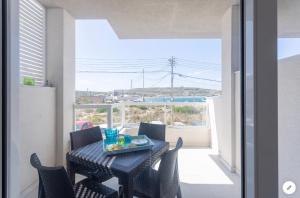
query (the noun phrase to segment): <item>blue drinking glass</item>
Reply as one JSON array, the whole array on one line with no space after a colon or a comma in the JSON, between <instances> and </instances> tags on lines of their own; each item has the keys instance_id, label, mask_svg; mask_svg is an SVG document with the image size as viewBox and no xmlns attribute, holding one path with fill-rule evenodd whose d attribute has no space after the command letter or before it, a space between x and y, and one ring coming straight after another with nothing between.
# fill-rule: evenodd
<instances>
[{"instance_id":1,"label":"blue drinking glass","mask_svg":"<svg viewBox=\"0 0 300 198\"><path fill-rule=\"evenodd\" d=\"M118 139L118 135L119 133L118 129L108 128L103 131L105 131L106 143L107 144L116 144Z\"/></svg>"},{"instance_id":2,"label":"blue drinking glass","mask_svg":"<svg viewBox=\"0 0 300 198\"><path fill-rule=\"evenodd\" d=\"M130 144L132 139L130 135L124 135L125 140L125 144Z\"/></svg>"}]
</instances>

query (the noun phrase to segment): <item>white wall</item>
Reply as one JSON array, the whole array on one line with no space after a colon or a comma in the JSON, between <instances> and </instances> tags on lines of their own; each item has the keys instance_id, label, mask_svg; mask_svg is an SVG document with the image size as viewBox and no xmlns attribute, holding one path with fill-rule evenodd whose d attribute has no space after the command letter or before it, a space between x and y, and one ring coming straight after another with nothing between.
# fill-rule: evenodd
<instances>
[{"instance_id":1,"label":"white wall","mask_svg":"<svg viewBox=\"0 0 300 198\"><path fill-rule=\"evenodd\" d=\"M170 144L171 146L175 146L179 137L182 137L183 141L183 146L186 147L200 147L207 148L211 146L211 131L209 127L203 126L185 126L179 127L181 126L175 127L169 126L168 128L167 126L166 140L171 143Z\"/></svg>"},{"instance_id":2,"label":"white wall","mask_svg":"<svg viewBox=\"0 0 300 198\"><path fill-rule=\"evenodd\" d=\"M51 8L47 10L47 78L51 84L57 88L56 103L57 101L56 111L57 133L57 164L62 165L65 163L65 155L69 148L69 134L73 129L73 105L75 101L75 21L73 17L64 10L59 8Z\"/></svg>"},{"instance_id":3,"label":"white wall","mask_svg":"<svg viewBox=\"0 0 300 198\"><path fill-rule=\"evenodd\" d=\"M224 141L221 140L225 134L221 132L224 128L225 122L224 123L223 103L222 96L218 96L210 99L209 100L209 107L210 121L212 137L212 148L215 149L215 152L220 153L221 153L220 149L225 147L224 146L220 144L224 144Z\"/></svg>"},{"instance_id":4,"label":"white wall","mask_svg":"<svg viewBox=\"0 0 300 198\"><path fill-rule=\"evenodd\" d=\"M210 119L211 121L212 139L213 142L213 134L216 134L216 139L218 151L219 154L226 153L235 157L231 165L228 161L226 161L224 157L220 155L222 161L231 171L239 173L241 172L241 94L240 87L241 89L240 78L240 72L238 71L234 73L234 87L233 91L235 100L234 109L234 119L233 117L234 122L232 127L234 131L234 138L231 143L234 145L234 148L228 146L228 142L227 135L224 131L224 126L226 125L224 115L224 104L222 96L214 97L210 99L212 101L210 105L210 115L214 117Z\"/></svg>"},{"instance_id":5,"label":"white wall","mask_svg":"<svg viewBox=\"0 0 300 198\"><path fill-rule=\"evenodd\" d=\"M280 189L285 181L289 180L294 182L299 185L300 183L300 157L299 153L300 149L300 55L288 58L279 61L278 68L278 110L278 114L279 144L279 185ZM279 190L280 198L286 197L281 190ZM300 196L295 194L295 198Z\"/></svg>"},{"instance_id":6,"label":"white wall","mask_svg":"<svg viewBox=\"0 0 300 198\"><path fill-rule=\"evenodd\" d=\"M201 126L182 126L177 127L171 126L167 126L166 131L166 141L168 141L169 142L171 146L175 146L178 139L180 136L183 140L183 146L186 147L195 147L199 148L200 147L207 148L211 146L211 131L209 127ZM133 135L137 135L138 133L138 128L126 128L122 130L122 133Z\"/></svg>"},{"instance_id":7,"label":"white wall","mask_svg":"<svg viewBox=\"0 0 300 198\"><path fill-rule=\"evenodd\" d=\"M21 142L20 149L21 153L20 158L21 187L22 195L24 196L31 191L37 181L37 171L30 166L30 155L33 153L37 153L44 164L51 166L55 165L56 132L55 131L55 88L43 87L22 87L20 89L20 98L19 102L20 108L20 128Z\"/></svg>"},{"instance_id":8,"label":"white wall","mask_svg":"<svg viewBox=\"0 0 300 198\"><path fill-rule=\"evenodd\" d=\"M235 97L234 90L235 86L234 77L234 72L239 70L240 66L240 12L240 8L238 5L234 5L227 10L223 17L222 26L222 90L223 112L224 125L223 129L219 131L220 135L220 147L219 145L220 156L225 164L233 170L235 167L236 153L234 152L236 147L235 142L236 138L235 133Z\"/></svg>"}]
</instances>

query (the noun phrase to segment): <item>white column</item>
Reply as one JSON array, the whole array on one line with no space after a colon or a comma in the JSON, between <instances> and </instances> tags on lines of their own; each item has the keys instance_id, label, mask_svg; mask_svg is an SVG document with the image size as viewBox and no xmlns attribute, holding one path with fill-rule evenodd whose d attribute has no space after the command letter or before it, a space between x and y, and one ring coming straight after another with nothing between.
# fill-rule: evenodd
<instances>
[{"instance_id":1,"label":"white column","mask_svg":"<svg viewBox=\"0 0 300 198\"><path fill-rule=\"evenodd\" d=\"M57 91L56 98L56 118L57 134L56 157L56 163L61 165L65 163L65 155L69 148L69 134L72 130L73 123L73 105L75 101L75 21L73 17L63 9L57 8L52 8L47 10L47 78L51 84L55 86Z\"/></svg>"},{"instance_id":2,"label":"white column","mask_svg":"<svg viewBox=\"0 0 300 198\"><path fill-rule=\"evenodd\" d=\"M234 5L226 11L223 17L222 26L222 92L223 114L224 128L218 133L220 134L219 141L219 149L220 155L225 165L229 167L231 171L235 171L235 162L236 158L235 149L236 144L235 139L235 95L234 91L235 85L234 77L234 72L239 70L240 66L240 5Z\"/></svg>"}]
</instances>

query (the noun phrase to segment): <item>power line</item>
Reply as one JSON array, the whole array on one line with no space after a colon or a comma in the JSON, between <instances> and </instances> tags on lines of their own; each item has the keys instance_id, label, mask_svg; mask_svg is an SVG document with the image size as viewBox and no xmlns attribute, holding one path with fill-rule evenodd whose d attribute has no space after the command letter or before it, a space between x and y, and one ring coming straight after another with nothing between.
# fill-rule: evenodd
<instances>
[{"instance_id":1,"label":"power line","mask_svg":"<svg viewBox=\"0 0 300 198\"><path fill-rule=\"evenodd\" d=\"M194 63L198 64L202 64L211 65L221 66L221 64L217 63L210 62L200 61L190 60L186 59L178 58L179 61L185 61Z\"/></svg>"},{"instance_id":2,"label":"power line","mask_svg":"<svg viewBox=\"0 0 300 198\"><path fill-rule=\"evenodd\" d=\"M156 66L162 66L160 65L167 66L167 62L166 64L135 64L137 65L133 64L116 64L118 65L110 64L76 64L76 66L82 66L80 67L84 66L83 67L87 66L92 67L101 67L118 68L123 68L128 67L137 68L141 68L145 67L152 68Z\"/></svg>"},{"instance_id":3,"label":"power line","mask_svg":"<svg viewBox=\"0 0 300 198\"><path fill-rule=\"evenodd\" d=\"M167 60L163 60L165 61L76 61L76 63L92 63L105 64L109 64L107 63L112 64L126 63L137 64L144 64L159 63L167 63Z\"/></svg>"},{"instance_id":4,"label":"power line","mask_svg":"<svg viewBox=\"0 0 300 198\"><path fill-rule=\"evenodd\" d=\"M145 88L145 73L167 73L150 87L155 86L163 81L167 76L171 75L170 83L171 91L171 97L173 100L173 89L174 85L175 75L183 78L200 80L205 81L220 83L221 81L215 79L203 78L196 76L186 75L181 73L177 73L174 71L177 64L181 68L188 68L193 71L196 70L202 74L206 74L209 72L220 72L220 64L183 59L178 59L172 56L171 58L167 59L163 58L157 59L104 59L82 58L78 58L76 62L76 67L81 69L79 69L78 73L89 73L112 74L142 74L138 76L142 78L142 87ZM154 67L161 67L160 70L153 70ZM167 66L170 67L170 71L166 71ZM131 87L133 82L133 79L131 79ZM150 71L146 71L145 69L150 69Z\"/></svg>"},{"instance_id":5,"label":"power line","mask_svg":"<svg viewBox=\"0 0 300 198\"><path fill-rule=\"evenodd\" d=\"M148 69L148 70L152 69L153 71L154 67L141 67L137 68L133 67L120 67L116 68L112 67L77 67L77 70L82 70L99 71L114 71L118 70L116 71L122 70L120 71L124 70L128 71L128 70L132 71L133 70L139 70L139 71L143 69ZM164 70L162 69L156 69L159 70Z\"/></svg>"},{"instance_id":6,"label":"power line","mask_svg":"<svg viewBox=\"0 0 300 198\"><path fill-rule=\"evenodd\" d=\"M188 68L196 70L201 70L213 72L220 72L221 70L221 68L214 68L206 66L194 65L193 65L186 63L182 63L178 62L178 65L182 67Z\"/></svg>"},{"instance_id":7,"label":"power line","mask_svg":"<svg viewBox=\"0 0 300 198\"><path fill-rule=\"evenodd\" d=\"M116 69L127 69L148 68L153 68L154 66L163 65L167 66L168 61L165 59L157 59L155 60L159 60L159 62L155 61L152 61L155 59L102 59L93 59L90 61L91 59L84 59L82 60L86 60L89 62L83 61L84 62L81 61L77 62L77 66L80 67L86 68L87 67L95 67L107 70ZM214 63L202 62L184 59L178 59L180 60L176 60L176 64L180 65L180 66L199 70L203 71L207 71L220 72L220 68L218 67L214 67L218 64ZM209 64L213 64L214 66L201 65L204 63ZM96 61L96 62L93 60L99 60L102 62ZM129 60L132 62L127 61ZM144 61L147 60L149 61ZM108 62L103 62L106 61Z\"/></svg>"},{"instance_id":8,"label":"power line","mask_svg":"<svg viewBox=\"0 0 300 198\"><path fill-rule=\"evenodd\" d=\"M143 71L97 71L85 70L81 70L77 72L82 73L123 73L127 74L125 73L131 74L129 73L136 74L141 74L143 73ZM169 71L156 70L158 71L144 71L144 74L145 73L164 73Z\"/></svg>"},{"instance_id":9,"label":"power line","mask_svg":"<svg viewBox=\"0 0 300 198\"><path fill-rule=\"evenodd\" d=\"M176 78L176 82L182 83L186 84L182 87L184 87L188 86L187 87L191 85L198 87L211 86L217 88L217 89L221 87L221 84L216 82L204 81L201 82L201 84L199 80L197 80L189 78Z\"/></svg>"},{"instance_id":10,"label":"power line","mask_svg":"<svg viewBox=\"0 0 300 198\"><path fill-rule=\"evenodd\" d=\"M124 64L120 63L116 64L97 64L93 63L89 64L77 63L76 66L79 67L91 67L108 68L151 68L159 66L163 66L164 67L168 65L167 61L166 63L161 64L157 63L153 64Z\"/></svg>"},{"instance_id":11,"label":"power line","mask_svg":"<svg viewBox=\"0 0 300 198\"><path fill-rule=\"evenodd\" d=\"M143 60L141 61L148 60L167 60L167 58L160 57L162 58L135 58L131 59L125 58L116 58L118 59L114 58L112 59L106 58L75 58L78 60Z\"/></svg>"},{"instance_id":12,"label":"power line","mask_svg":"<svg viewBox=\"0 0 300 198\"><path fill-rule=\"evenodd\" d=\"M182 74L178 73L173 73L176 75L180 77L189 78L197 79L202 80L216 82L221 83L221 81L213 79L204 78L192 76Z\"/></svg>"},{"instance_id":13,"label":"power line","mask_svg":"<svg viewBox=\"0 0 300 198\"><path fill-rule=\"evenodd\" d=\"M150 86L151 87L153 87L162 82L162 80L163 80L170 75L168 72L167 74L161 77L158 81L159 82L157 82Z\"/></svg>"},{"instance_id":14,"label":"power line","mask_svg":"<svg viewBox=\"0 0 300 198\"><path fill-rule=\"evenodd\" d=\"M141 62L146 63L153 62L151 63L163 62L167 62L168 58L164 58L142 59L109 59L91 58L78 58L77 57L76 62L90 62L107 63L139 63ZM189 63L190 64L215 66L221 66L221 64L217 63L201 61L189 60L187 59L177 58L175 59L179 62Z\"/></svg>"}]
</instances>

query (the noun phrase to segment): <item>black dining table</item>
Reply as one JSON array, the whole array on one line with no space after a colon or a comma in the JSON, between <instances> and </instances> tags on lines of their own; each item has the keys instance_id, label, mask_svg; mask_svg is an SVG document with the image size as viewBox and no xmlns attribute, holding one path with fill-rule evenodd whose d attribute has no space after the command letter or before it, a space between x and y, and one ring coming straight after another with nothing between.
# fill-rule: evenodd
<instances>
[{"instance_id":1,"label":"black dining table","mask_svg":"<svg viewBox=\"0 0 300 198\"><path fill-rule=\"evenodd\" d=\"M123 186L124 197L129 198L133 198L133 183L134 177L141 173L144 169L149 167L165 153L169 148L169 143L164 141L157 140L151 139L153 143L153 147L147 150L131 152L122 154L112 155L107 155L103 149L103 140L71 151L67 155L67 166L68 172L73 183L75 182L75 175L74 168L77 164L88 169L95 169L99 170L116 177L119 179L119 184Z\"/></svg>"}]
</instances>

